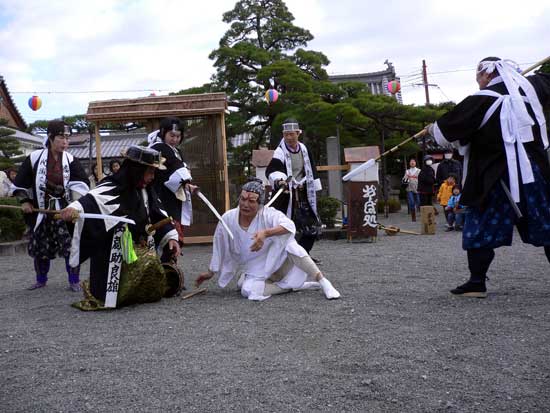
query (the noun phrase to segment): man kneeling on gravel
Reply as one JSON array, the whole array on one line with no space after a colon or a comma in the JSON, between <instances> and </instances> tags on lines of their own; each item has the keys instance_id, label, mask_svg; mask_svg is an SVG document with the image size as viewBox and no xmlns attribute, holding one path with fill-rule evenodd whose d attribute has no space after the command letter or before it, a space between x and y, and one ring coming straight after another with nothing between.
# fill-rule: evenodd
<instances>
[{"instance_id":1,"label":"man kneeling on gravel","mask_svg":"<svg viewBox=\"0 0 550 413\"><path fill-rule=\"evenodd\" d=\"M231 236L220 221L216 229L213 244L213 254L208 271L200 274L196 282L196 286L218 274L219 278L218 283L223 289L238 272L243 274L239 280L242 295L250 300L262 301L273 295L284 293L294 290L313 288L321 288L327 299L337 299L341 295L324 276L308 254L295 240L295 224L281 212L274 208L264 206L265 192L261 180L255 179L244 184L239 199L239 206L226 212L222 217L231 232Z\"/></svg>"}]
</instances>

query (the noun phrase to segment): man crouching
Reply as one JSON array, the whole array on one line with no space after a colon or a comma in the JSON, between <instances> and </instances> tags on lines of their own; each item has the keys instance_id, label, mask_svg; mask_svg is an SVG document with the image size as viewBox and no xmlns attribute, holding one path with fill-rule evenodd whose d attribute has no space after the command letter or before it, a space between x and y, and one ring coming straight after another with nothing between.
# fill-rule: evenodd
<instances>
[{"instance_id":1,"label":"man crouching","mask_svg":"<svg viewBox=\"0 0 550 413\"><path fill-rule=\"evenodd\" d=\"M277 209L264 206L265 194L261 179L248 181L242 188L239 198L239 207L227 211L222 218L231 231L233 239L220 222L216 228L213 244L213 253L208 272L200 274L196 282L196 286L218 274L220 287L225 287L238 272L244 274L239 281L242 295L250 300L262 301L273 295L288 292L294 289L321 288L327 299L337 299L341 295L324 276L308 254L295 240L295 224Z\"/></svg>"}]
</instances>

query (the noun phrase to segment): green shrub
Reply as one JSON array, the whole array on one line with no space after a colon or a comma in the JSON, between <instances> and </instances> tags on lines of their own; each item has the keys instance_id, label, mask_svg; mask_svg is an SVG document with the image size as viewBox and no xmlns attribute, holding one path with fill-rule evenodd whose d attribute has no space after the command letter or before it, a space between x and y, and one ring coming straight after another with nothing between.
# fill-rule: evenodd
<instances>
[{"instance_id":1,"label":"green shrub","mask_svg":"<svg viewBox=\"0 0 550 413\"><path fill-rule=\"evenodd\" d=\"M22 211L0 208L0 242L6 242L20 240L26 228ZM14 205L19 206L19 202L14 198L0 198L0 205Z\"/></svg>"},{"instance_id":2,"label":"green shrub","mask_svg":"<svg viewBox=\"0 0 550 413\"><path fill-rule=\"evenodd\" d=\"M392 213L399 212L401 209L401 203L399 199L393 198L389 198L391 199L388 199L389 212ZM385 204L383 199L378 199L377 204L377 212L379 213L383 213Z\"/></svg>"},{"instance_id":3,"label":"green shrub","mask_svg":"<svg viewBox=\"0 0 550 413\"><path fill-rule=\"evenodd\" d=\"M334 228L336 214L341 207L341 203L336 198L325 196L327 197L319 197L317 200L317 208L319 216L323 224L325 224L327 228Z\"/></svg>"}]
</instances>

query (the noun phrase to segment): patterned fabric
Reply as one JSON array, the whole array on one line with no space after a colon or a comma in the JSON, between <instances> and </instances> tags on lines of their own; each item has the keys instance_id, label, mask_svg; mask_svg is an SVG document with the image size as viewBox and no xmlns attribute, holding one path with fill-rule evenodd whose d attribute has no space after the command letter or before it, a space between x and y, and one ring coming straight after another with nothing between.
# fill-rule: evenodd
<instances>
[{"instance_id":1,"label":"patterned fabric","mask_svg":"<svg viewBox=\"0 0 550 413\"><path fill-rule=\"evenodd\" d=\"M70 252L71 240L71 236L64 221L56 220L47 217L37 229L31 232L31 237L28 246L28 252L31 257L54 259L56 256L63 257L68 257Z\"/></svg>"},{"instance_id":2,"label":"patterned fabric","mask_svg":"<svg viewBox=\"0 0 550 413\"><path fill-rule=\"evenodd\" d=\"M513 209L511 204L500 183L492 189L488 198L488 203L484 209L473 207L467 209L463 234L463 249L484 248L495 248L511 245L514 225L516 226L523 242L536 246L550 246L550 183L545 181L537 164L533 163L533 170L535 178L535 183L521 185L522 195L521 201L518 205L524 218L519 219Z\"/></svg>"},{"instance_id":3,"label":"patterned fabric","mask_svg":"<svg viewBox=\"0 0 550 413\"><path fill-rule=\"evenodd\" d=\"M260 179L252 179L244 184L242 187L242 190L247 192L251 192L259 195L259 197L258 201L260 204L264 204L265 198L265 189L263 183Z\"/></svg>"}]
</instances>

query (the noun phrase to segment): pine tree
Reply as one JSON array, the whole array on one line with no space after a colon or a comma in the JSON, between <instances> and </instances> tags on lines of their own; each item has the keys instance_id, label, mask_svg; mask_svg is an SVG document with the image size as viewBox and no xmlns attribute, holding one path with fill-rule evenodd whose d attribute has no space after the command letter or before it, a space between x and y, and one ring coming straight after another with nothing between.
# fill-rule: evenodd
<instances>
[{"instance_id":1,"label":"pine tree","mask_svg":"<svg viewBox=\"0 0 550 413\"><path fill-rule=\"evenodd\" d=\"M19 148L19 141L13 136L16 132L11 129L1 126L7 126L8 122L6 119L0 119L0 170L13 166L14 162L10 159L15 155L21 155L23 152Z\"/></svg>"}]
</instances>

